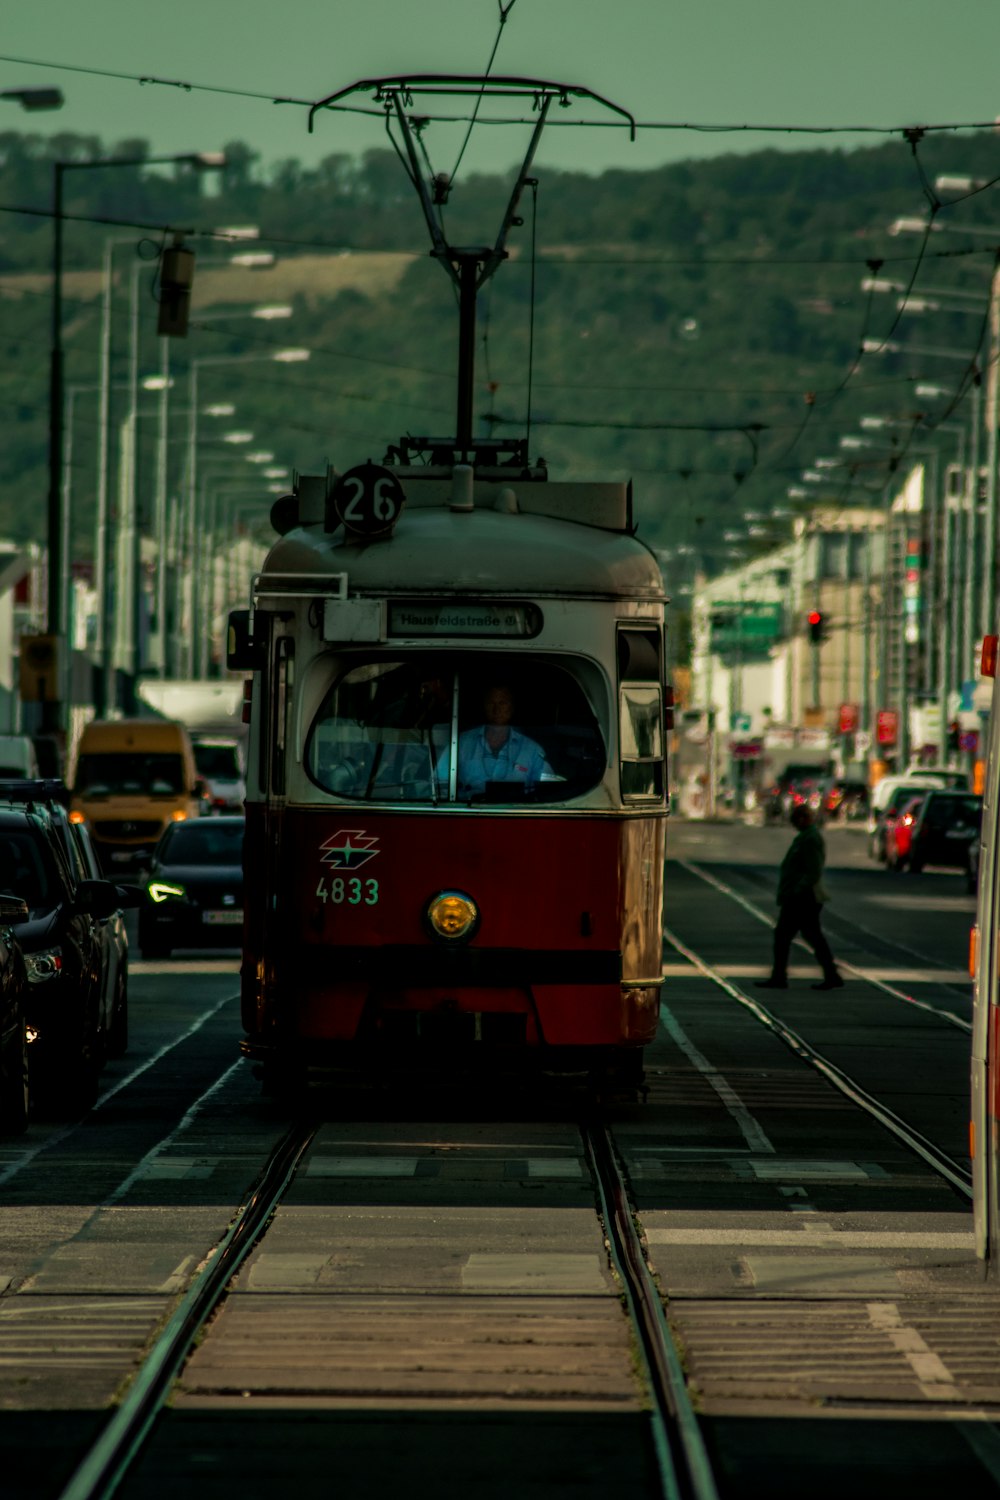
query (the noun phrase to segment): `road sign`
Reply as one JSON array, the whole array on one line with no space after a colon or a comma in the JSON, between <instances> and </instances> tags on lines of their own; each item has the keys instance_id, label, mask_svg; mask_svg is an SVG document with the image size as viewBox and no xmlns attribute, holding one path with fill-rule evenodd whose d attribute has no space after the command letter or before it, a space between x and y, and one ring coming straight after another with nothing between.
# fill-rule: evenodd
<instances>
[{"instance_id":1,"label":"road sign","mask_svg":"<svg viewBox=\"0 0 1000 1500\"><path fill-rule=\"evenodd\" d=\"M745 600L721 600L710 605L711 650L717 655L724 657L738 657L745 661L766 658L775 642L781 637L783 630L783 605L779 602L757 602Z\"/></svg>"},{"instance_id":2,"label":"road sign","mask_svg":"<svg viewBox=\"0 0 1000 1500\"><path fill-rule=\"evenodd\" d=\"M838 712L838 724L839 732L843 734L853 733L858 728L859 710L857 703L841 703Z\"/></svg>"},{"instance_id":3,"label":"road sign","mask_svg":"<svg viewBox=\"0 0 1000 1500\"><path fill-rule=\"evenodd\" d=\"M735 712L730 715L730 728L733 733L748 733L751 727L751 715L746 713L739 712Z\"/></svg>"},{"instance_id":4,"label":"road sign","mask_svg":"<svg viewBox=\"0 0 1000 1500\"><path fill-rule=\"evenodd\" d=\"M876 741L881 746L891 746L897 743L898 736L899 716L896 710L881 709L876 714Z\"/></svg>"}]
</instances>

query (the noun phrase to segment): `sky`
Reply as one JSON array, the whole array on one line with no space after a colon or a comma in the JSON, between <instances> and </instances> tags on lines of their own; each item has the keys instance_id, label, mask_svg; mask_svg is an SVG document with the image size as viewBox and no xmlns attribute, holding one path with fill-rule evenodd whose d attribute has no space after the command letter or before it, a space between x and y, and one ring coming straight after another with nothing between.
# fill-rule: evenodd
<instances>
[{"instance_id":1,"label":"sky","mask_svg":"<svg viewBox=\"0 0 1000 1500\"><path fill-rule=\"evenodd\" d=\"M380 119L323 113L310 136L305 107L270 102L277 96L314 101L365 78L449 72L482 76L500 34L492 71L583 86L633 114L640 125L634 143L625 128L548 128L534 165L595 172L611 167L643 167L737 150L873 144L877 137L847 132L826 136L654 129L652 124L894 127L912 124L985 124L1000 116L1000 0L759 0L504 0L507 20L500 26L500 0L41 0L7 2L0 23L0 88L61 87L66 103L58 113L24 113L8 100L0 116L0 130L98 135L108 151L124 139L146 138L157 155L214 149L239 140L258 153L262 167L292 156L309 166L336 152L355 154L387 144ZM474 130L462 170L503 170L519 161L529 135L526 126ZM426 136L434 167L453 165L465 128L440 126ZM553 115L558 121L616 120L608 110L577 102Z\"/></svg>"}]
</instances>

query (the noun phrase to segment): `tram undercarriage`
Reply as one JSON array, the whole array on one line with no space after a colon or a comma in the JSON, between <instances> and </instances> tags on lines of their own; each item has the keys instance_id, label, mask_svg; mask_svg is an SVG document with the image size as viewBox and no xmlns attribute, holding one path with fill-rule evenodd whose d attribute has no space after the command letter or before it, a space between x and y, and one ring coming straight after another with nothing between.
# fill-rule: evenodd
<instances>
[{"instance_id":1,"label":"tram undercarriage","mask_svg":"<svg viewBox=\"0 0 1000 1500\"><path fill-rule=\"evenodd\" d=\"M247 1036L242 1045L243 1053L255 1062L266 1092L284 1094L301 1090L307 1083L346 1079L359 1085L445 1074L455 1082L486 1076L532 1079L551 1078L600 1090L644 1091L644 1044L653 1036L659 996L658 986L647 986L640 990L616 987L616 1016L594 1034L608 1038L590 1043L552 1039L567 1035L567 1025L546 1028L541 1021L554 992L575 1011L575 1026L569 1035L581 1036L580 1013L591 1009L596 987L607 993L610 987L544 986L535 994L530 988L482 990L458 996L441 991L371 990L363 999L354 1036L320 1034L312 1027L296 1035Z\"/></svg>"}]
</instances>

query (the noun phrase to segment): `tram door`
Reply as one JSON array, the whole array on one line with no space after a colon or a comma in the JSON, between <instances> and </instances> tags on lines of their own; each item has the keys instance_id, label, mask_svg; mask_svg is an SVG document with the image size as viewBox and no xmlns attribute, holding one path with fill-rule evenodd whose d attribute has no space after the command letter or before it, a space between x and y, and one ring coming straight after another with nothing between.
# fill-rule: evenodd
<instances>
[{"instance_id":1,"label":"tram door","mask_svg":"<svg viewBox=\"0 0 1000 1500\"><path fill-rule=\"evenodd\" d=\"M973 936L974 964L974 995L971 1073L970 1149L972 1157L976 1254L997 1274L1000 1269L1000 1060L1000 850L1000 711L991 713L982 818L976 927ZM983 651L982 675L996 677L996 637L985 637Z\"/></svg>"},{"instance_id":2,"label":"tram door","mask_svg":"<svg viewBox=\"0 0 1000 1500\"><path fill-rule=\"evenodd\" d=\"M256 718L257 742L257 778L252 819L248 819L247 868L252 874L254 899L247 903L251 921L261 926L251 943L243 948L263 957L267 972L259 974L255 990L259 1009L278 986L274 957L281 947L277 940L281 894L288 884L282 873L282 854L287 766L291 735L294 686L294 639L271 632L267 640L265 664L260 673L261 700ZM266 1031L269 1019L263 1013L244 1017L244 1025L259 1032ZM263 612L258 615L258 630L263 622Z\"/></svg>"}]
</instances>

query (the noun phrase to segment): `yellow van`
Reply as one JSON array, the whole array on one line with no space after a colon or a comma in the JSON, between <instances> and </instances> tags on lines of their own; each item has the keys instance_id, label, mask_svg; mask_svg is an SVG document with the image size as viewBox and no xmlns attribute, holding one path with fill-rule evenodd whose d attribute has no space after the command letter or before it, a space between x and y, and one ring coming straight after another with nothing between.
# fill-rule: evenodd
<instances>
[{"instance_id":1,"label":"yellow van","mask_svg":"<svg viewBox=\"0 0 1000 1500\"><path fill-rule=\"evenodd\" d=\"M159 720L125 719L112 721L94 721L85 726L77 748L70 783L72 793L69 818L74 821L86 821L103 867L108 875L140 869L148 864L157 840L169 824L199 815L204 804L205 786L198 774L188 730L180 723Z\"/></svg>"}]
</instances>

